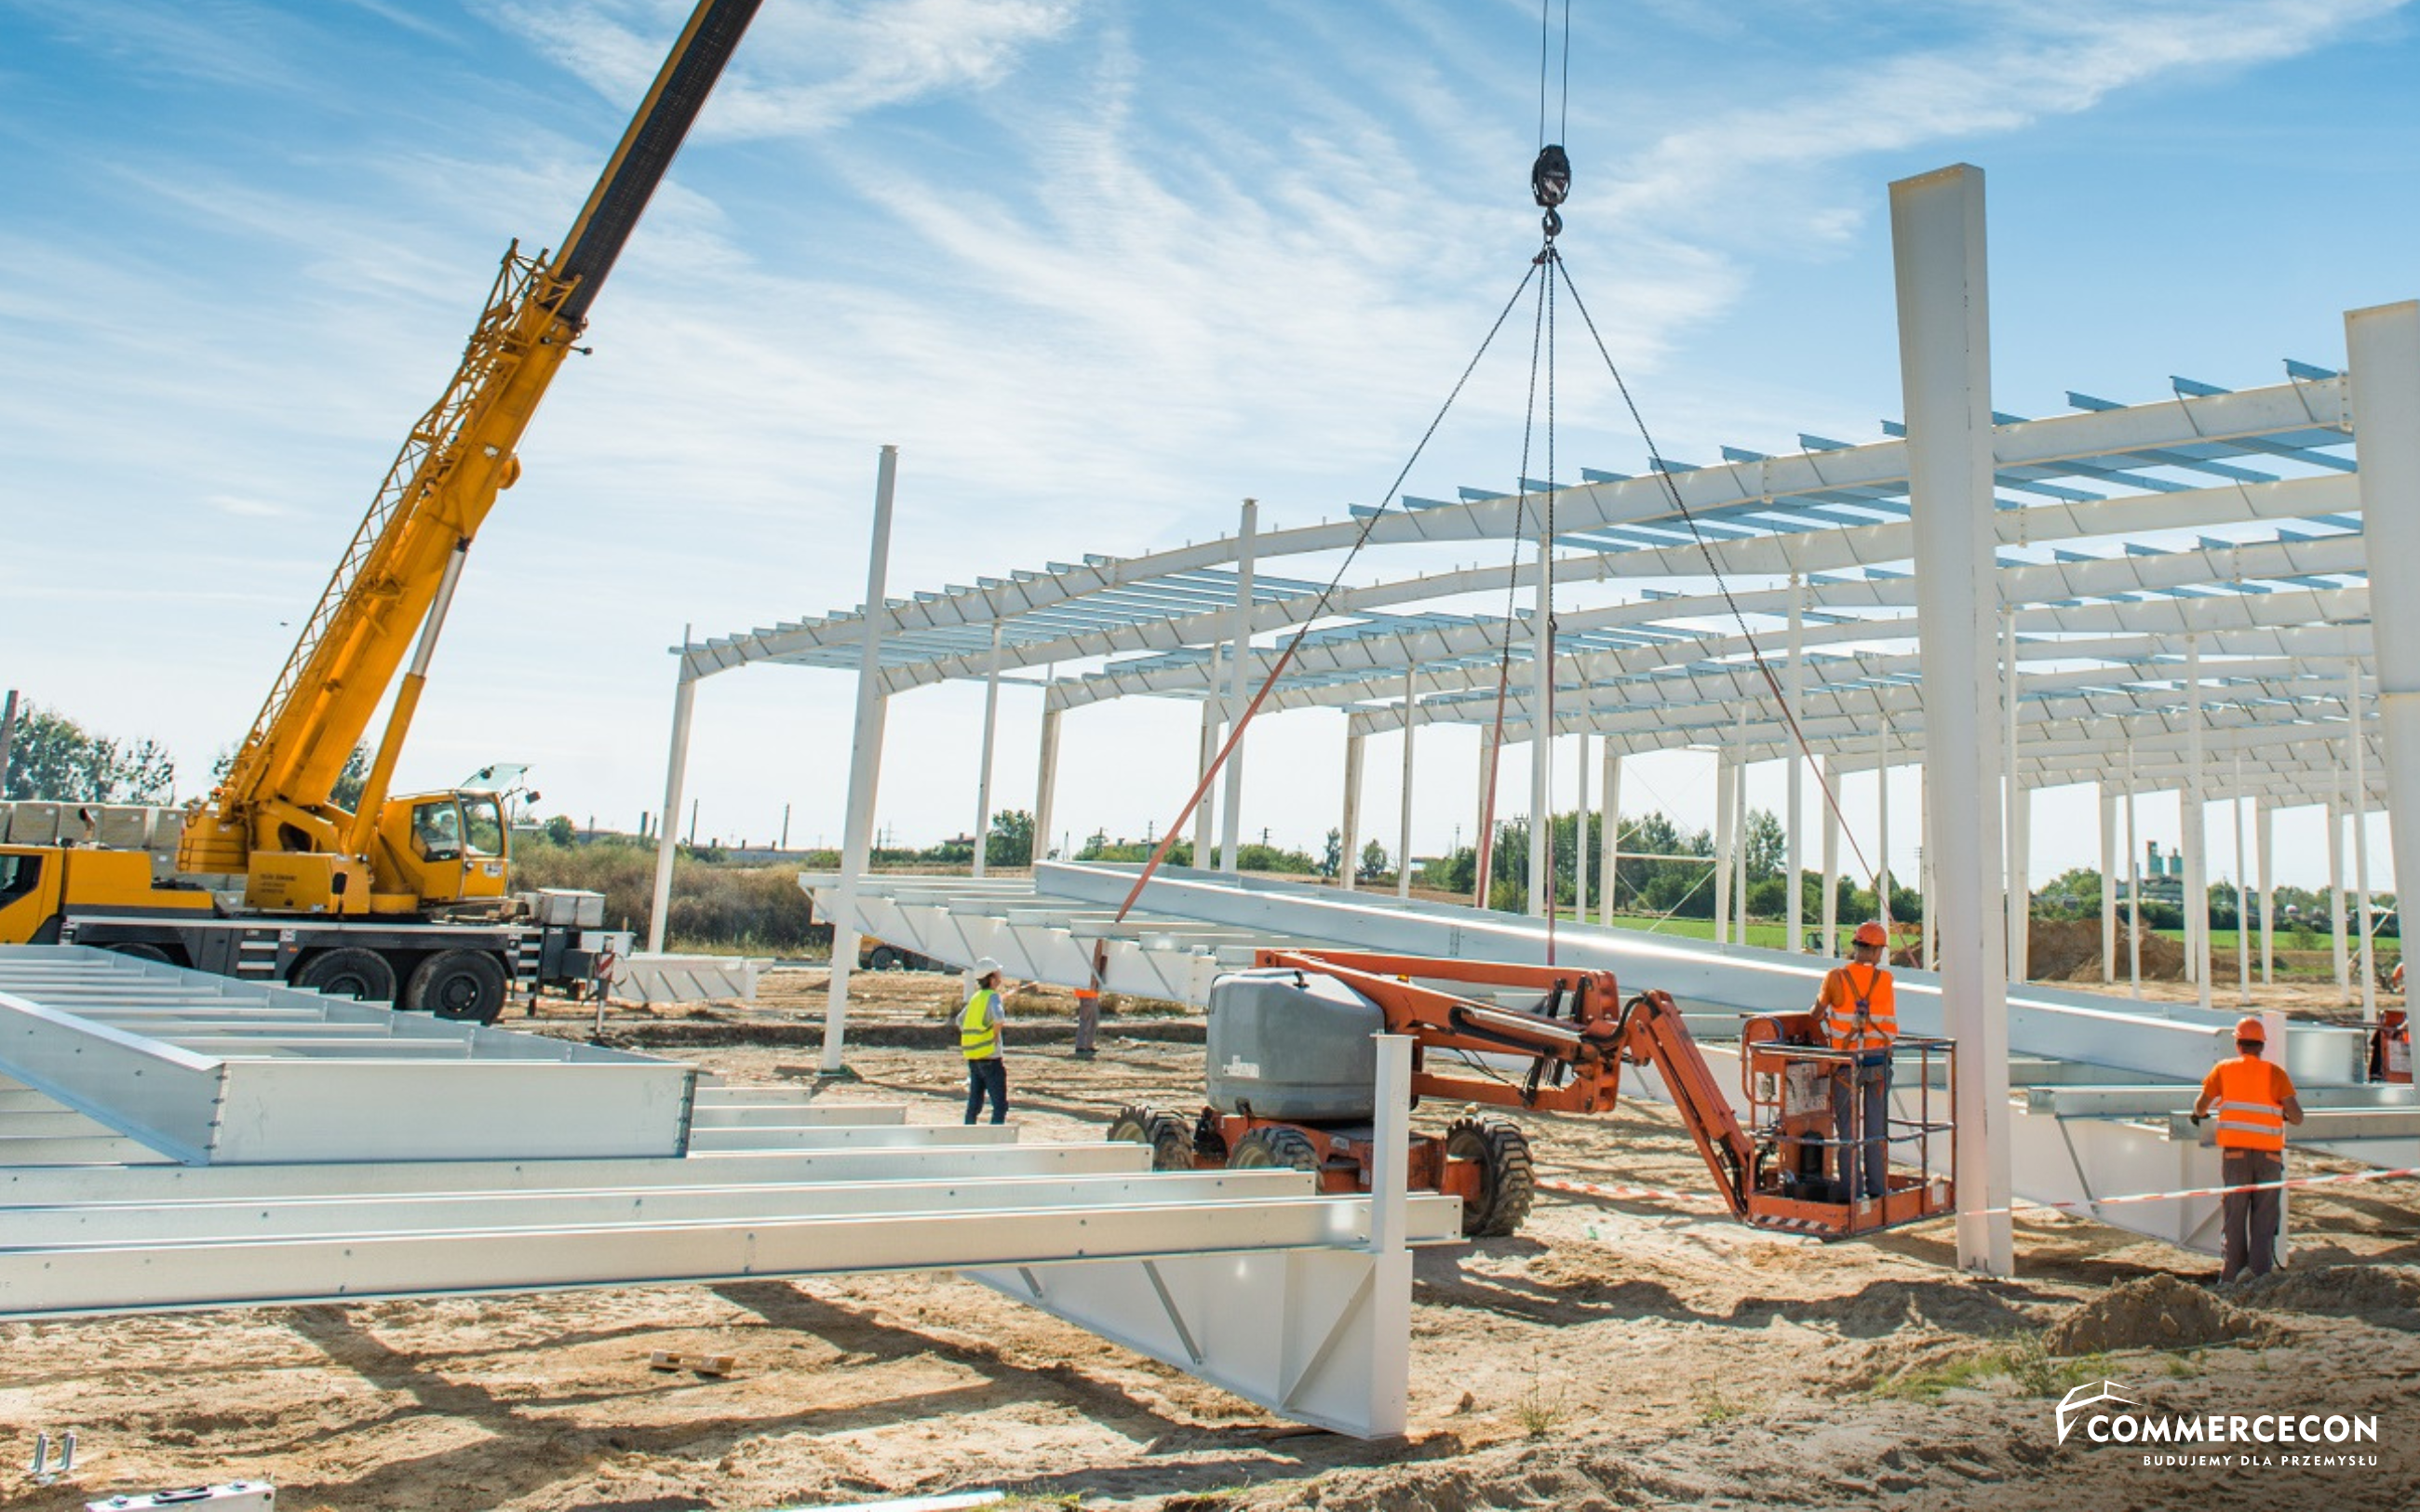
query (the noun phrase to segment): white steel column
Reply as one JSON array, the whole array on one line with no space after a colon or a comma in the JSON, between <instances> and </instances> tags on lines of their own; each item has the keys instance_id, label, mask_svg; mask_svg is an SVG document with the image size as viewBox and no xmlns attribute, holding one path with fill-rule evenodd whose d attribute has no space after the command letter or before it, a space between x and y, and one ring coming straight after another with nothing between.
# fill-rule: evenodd
<instances>
[{"instance_id":1,"label":"white steel column","mask_svg":"<svg viewBox=\"0 0 2420 1512\"><path fill-rule=\"evenodd\" d=\"M1553 546L1541 514L1537 553L1538 565L1533 630L1535 733L1532 736L1528 885L1529 914L1545 918L1554 905L1555 873L1551 828L1554 687L1550 554Z\"/></svg>"},{"instance_id":2,"label":"white steel column","mask_svg":"<svg viewBox=\"0 0 2420 1512\"><path fill-rule=\"evenodd\" d=\"M2252 1004L2250 964L2251 915L2248 907L2247 880L2250 870L2246 852L2245 800L2242 784L2242 763L2240 749L2233 759L2234 800L2233 804L2238 947L2237 951L2240 1000L2245 1006Z\"/></svg>"},{"instance_id":3,"label":"white steel column","mask_svg":"<svg viewBox=\"0 0 2420 1512\"><path fill-rule=\"evenodd\" d=\"M2375 1025L2377 1018L2374 924L2368 860L2366 718L2362 687L2362 668L2357 659L2348 665L2347 709L2351 733L2351 812L2356 899L2351 916L2359 948L2356 964L2360 976L2360 1000L2365 1023Z\"/></svg>"},{"instance_id":4,"label":"white steel column","mask_svg":"<svg viewBox=\"0 0 2420 1512\"><path fill-rule=\"evenodd\" d=\"M1359 840L1361 795L1366 735L1347 733L1342 810L1339 887L1343 890L1355 890Z\"/></svg>"},{"instance_id":5,"label":"white steel column","mask_svg":"<svg viewBox=\"0 0 2420 1512\"><path fill-rule=\"evenodd\" d=\"M1932 813L1930 796L1923 789L1919 766L1919 841L1917 849L1918 890L1922 903L1918 960L1924 969L1936 970L1940 967L1936 949L1936 868L1930 842Z\"/></svg>"},{"instance_id":6,"label":"white steel column","mask_svg":"<svg viewBox=\"0 0 2420 1512\"><path fill-rule=\"evenodd\" d=\"M2141 855L2137 836L2137 782L2134 748L2131 735L2126 742L2125 833L2129 909L2129 983L2132 996L2139 1000L2142 995L2141 961L2143 924L2141 903Z\"/></svg>"},{"instance_id":7,"label":"white steel column","mask_svg":"<svg viewBox=\"0 0 2420 1512\"><path fill-rule=\"evenodd\" d=\"M1889 772L1887 725L1883 723L1877 729L1877 763L1878 849L1874 882L1878 919L1888 933L1892 918L1890 870ZM1890 949L1885 947L1885 961Z\"/></svg>"},{"instance_id":8,"label":"white steel column","mask_svg":"<svg viewBox=\"0 0 2420 1512\"><path fill-rule=\"evenodd\" d=\"M1745 946L1748 938L1748 868L1747 864L1749 818L1747 773L1748 727L1747 707L1743 703L1738 723L1738 752L1731 770L1735 790L1732 807L1733 822L1734 923L1737 943Z\"/></svg>"},{"instance_id":9,"label":"white steel column","mask_svg":"<svg viewBox=\"0 0 2420 1512\"><path fill-rule=\"evenodd\" d=\"M828 1074L844 1071L848 983L860 939L854 910L857 888L868 865L887 707L878 676L882 626L887 616L886 576L897 464L897 446L886 445L880 449L862 620L862 634L839 892L834 919L821 1068Z\"/></svg>"},{"instance_id":10,"label":"white steel column","mask_svg":"<svg viewBox=\"0 0 2420 1512\"><path fill-rule=\"evenodd\" d=\"M1242 502L1238 533L1237 591L1232 653L1234 659L1228 701L1230 722L1237 728L1224 769L1220 869L1233 875L1240 872L1242 783L1246 742L1242 731L1251 691L1249 687L1257 502L1249 497Z\"/></svg>"},{"instance_id":11,"label":"white steel column","mask_svg":"<svg viewBox=\"0 0 2420 1512\"><path fill-rule=\"evenodd\" d=\"M2001 685L2004 693L2003 724L2006 739L2003 773L2005 890L2007 923L2008 976L2013 982L2029 980L2029 879L2026 872L2029 834L2027 798L2023 786L2017 756L2019 673L2012 606L2000 608Z\"/></svg>"},{"instance_id":12,"label":"white steel column","mask_svg":"<svg viewBox=\"0 0 2420 1512\"><path fill-rule=\"evenodd\" d=\"M659 817L657 856L647 933L647 951L659 954L664 949L666 924L679 828L671 819L682 803L696 679L685 651L679 663L666 777L665 806ZM690 639L689 627L684 628L684 647Z\"/></svg>"},{"instance_id":13,"label":"white steel column","mask_svg":"<svg viewBox=\"0 0 2420 1512\"><path fill-rule=\"evenodd\" d=\"M1402 765L1396 894L1401 898L1409 898L1412 871L1412 828L1414 807L1415 724L1413 719L1417 661L1407 661L1404 682Z\"/></svg>"},{"instance_id":14,"label":"white steel column","mask_svg":"<svg viewBox=\"0 0 2420 1512\"><path fill-rule=\"evenodd\" d=\"M2029 868L2031 790L2024 785L2012 772L2009 779L2010 799L2009 828L2007 843L2009 875L2009 975L2011 981L2030 980L2030 903Z\"/></svg>"},{"instance_id":15,"label":"white steel column","mask_svg":"<svg viewBox=\"0 0 2420 1512\"><path fill-rule=\"evenodd\" d=\"M1607 926L1612 926L1616 907L1619 855L1621 755L1608 736L1605 746L1603 759L1601 844L1602 898L1599 921Z\"/></svg>"},{"instance_id":16,"label":"white steel column","mask_svg":"<svg viewBox=\"0 0 2420 1512\"><path fill-rule=\"evenodd\" d=\"M1802 952L1804 915L1800 831L1803 818L1803 782L1806 755L1796 748L1795 730L1802 703L1804 674L1803 612L1806 590L1800 574L1791 574L1785 698L1787 723L1791 728L1787 774L1785 858L1785 951Z\"/></svg>"},{"instance_id":17,"label":"white steel column","mask_svg":"<svg viewBox=\"0 0 2420 1512\"><path fill-rule=\"evenodd\" d=\"M2262 897L2260 933L2261 980L2264 986L2273 983L2274 925L2275 904L2273 864L2273 817L2277 803L2272 798L2257 802L2256 809L2256 841L2259 890Z\"/></svg>"},{"instance_id":18,"label":"white steel column","mask_svg":"<svg viewBox=\"0 0 2420 1512\"><path fill-rule=\"evenodd\" d=\"M1589 735L1582 732L1577 737L1577 756L1575 858L1575 920L1585 924L1589 917L1590 810L1590 804Z\"/></svg>"},{"instance_id":19,"label":"white steel column","mask_svg":"<svg viewBox=\"0 0 2420 1512\"><path fill-rule=\"evenodd\" d=\"M2196 982L2198 1006L2208 1010L2212 1004L2206 832L2207 825L2201 663L2198 635L2187 637L2188 757L2186 785L2181 800L2185 878L2183 902L2187 927L2187 968L2190 979Z\"/></svg>"},{"instance_id":20,"label":"white steel column","mask_svg":"<svg viewBox=\"0 0 2420 1512\"><path fill-rule=\"evenodd\" d=\"M1999 853L2000 711L1991 694L1991 631L1997 602L1983 174L1961 164L1891 184L1891 206L1920 640L1928 855L1937 872L1940 933L1945 948L1942 990L1947 1032L1960 1043L1954 1101L1961 1132L1956 1147L1958 1261L1963 1269L2000 1276L2013 1273L2007 1009L2005 926L1986 902Z\"/></svg>"},{"instance_id":21,"label":"white steel column","mask_svg":"<svg viewBox=\"0 0 2420 1512\"><path fill-rule=\"evenodd\" d=\"M2420 551L2420 301L2348 312L2346 321L2363 515L2369 579L2391 857L2398 898L2420 897L2420 617L2399 578ZM2367 964L2368 921L2365 911L2365 1019L2375 1018L2375 976ZM2366 795L2357 796L2358 811L2366 811ZM2354 721L2354 739L2363 739L2359 720Z\"/></svg>"},{"instance_id":22,"label":"white steel column","mask_svg":"<svg viewBox=\"0 0 2420 1512\"><path fill-rule=\"evenodd\" d=\"M1483 723L1478 726L1479 737L1477 799L1474 821L1475 892L1474 906L1483 909L1493 906L1492 872L1495 862L1490 809L1500 754L1492 727Z\"/></svg>"},{"instance_id":23,"label":"white steel column","mask_svg":"<svg viewBox=\"0 0 2420 1512\"><path fill-rule=\"evenodd\" d=\"M970 874L978 878L985 875L988 833L991 821L991 787L994 761L1000 676L1001 671L1002 622L994 620L991 630L991 659L986 683L985 707L978 788L978 808Z\"/></svg>"},{"instance_id":24,"label":"white steel column","mask_svg":"<svg viewBox=\"0 0 2420 1512\"><path fill-rule=\"evenodd\" d=\"M1047 691L1042 717L1036 774L1036 795L1033 813L1034 830L1032 857L1037 863L1052 855L1051 828L1054 819L1056 777L1060 744L1060 722L1064 710L1051 704Z\"/></svg>"},{"instance_id":25,"label":"white steel column","mask_svg":"<svg viewBox=\"0 0 2420 1512\"><path fill-rule=\"evenodd\" d=\"M2117 797L2105 778L2096 783L2100 823L2101 860L2101 914L2102 943L2102 981L2113 985L2116 980L2118 870L2116 863Z\"/></svg>"},{"instance_id":26,"label":"white steel column","mask_svg":"<svg viewBox=\"0 0 2420 1512\"><path fill-rule=\"evenodd\" d=\"M1838 794L1838 773L1834 757L1827 755L1822 759L1819 770L1827 797L1823 807L1822 857L1821 934L1823 954L1828 957L1839 956L1838 932L1840 827L1838 812L1829 795Z\"/></svg>"},{"instance_id":27,"label":"white steel column","mask_svg":"<svg viewBox=\"0 0 2420 1512\"><path fill-rule=\"evenodd\" d=\"M2332 964L2339 995L2340 1006L2351 1006L2354 1000L2351 994L2348 920L2348 900L2343 861L2342 772L2340 765L2331 772L2331 795L2327 809L2327 841L2332 926Z\"/></svg>"},{"instance_id":28,"label":"white steel column","mask_svg":"<svg viewBox=\"0 0 2420 1512\"><path fill-rule=\"evenodd\" d=\"M1736 792L1732 779L1730 752L1725 749L1716 751L1716 772L1715 858L1712 884L1714 890L1714 941L1726 945L1730 937L1730 899L1732 877L1731 860L1735 825L1733 810Z\"/></svg>"},{"instance_id":29,"label":"white steel column","mask_svg":"<svg viewBox=\"0 0 2420 1512\"><path fill-rule=\"evenodd\" d=\"M1218 685L1220 663L1218 646L1210 646L1210 671L1208 685L1202 703L1196 777L1197 785L1207 775L1218 751L1223 723ZM1214 822L1217 811L1216 787L1204 790L1193 814L1192 866L1208 870L1214 844Z\"/></svg>"}]
</instances>

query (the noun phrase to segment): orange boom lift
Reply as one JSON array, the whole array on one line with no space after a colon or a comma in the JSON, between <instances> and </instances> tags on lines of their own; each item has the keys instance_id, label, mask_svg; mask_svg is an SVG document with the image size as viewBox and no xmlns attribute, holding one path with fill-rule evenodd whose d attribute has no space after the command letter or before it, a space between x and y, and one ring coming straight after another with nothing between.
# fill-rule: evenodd
<instances>
[{"instance_id":1,"label":"orange boom lift","mask_svg":"<svg viewBox=\"0 0 2420 1512\"><path fill-rule=\"evenodd\" d=\"M1413 1097L1473 1104L1440 1135L1415 1135L1407 1176L1413 1188L1461 1196L1466 1234L1508 1236L1526 1219L1537 1189L1528 1137L1514 1121L1479 1115L1479 1105L1577 1115L1611 1113L1625 1065L1652 1068L1678 1110L1731 1214L1754 1226L1833 1240L1871 1233L1951 1211L1951 1180L1927 1173L1955 1165L1955 1121L1932 1117L1932 1088L1954 1076L1955 1046L1944 1040L1901 1038L1899 1052L1918 1057L1917 1116L1878 1132L1914 1162L1892 1169L1883 1197L1854 1200L1827 1177L1827 1152L1869 1132L1834 1128L1829 1074L1848 1055L1819 1044L1811 1013L1750 1017L1742 1033L1742 1114L1724 1091L1669 994L1651 989L1623 1001L1612 972L1352 952L1262 949L1253 969L1221 978L1211 990L1207 1053L1210 1103L1194 1119L1140 1105L1123 1109L1109 1136L1151 1145L1157 1169L1291 1166L1314 1173L1325 1192L1366 1190L1371 1181L1376 1034L1402 1034L1413 1040Z\"/></svg>"}]
</instances>

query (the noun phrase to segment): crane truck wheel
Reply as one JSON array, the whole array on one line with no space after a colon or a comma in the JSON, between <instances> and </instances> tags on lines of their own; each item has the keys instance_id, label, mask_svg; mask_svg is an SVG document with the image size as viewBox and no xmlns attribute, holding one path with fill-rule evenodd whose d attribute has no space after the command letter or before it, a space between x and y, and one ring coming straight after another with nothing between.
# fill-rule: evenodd
<instances>
[{"instance_id":1,"label":"crane truck wheel","mask_svg":"<svg viewBox=\"0 0 2420 1512\"><path fill-rule=\"evenodd\" d=\"M108 951L132 959L162 964L179 964L165 948L146 943L127 943L104 947Z\"/></svg>"},{"instance_id":2,"label":"crane truck wheel","mask_svg":"<svg viewBox=\"0 0 2420 1512\"><path fill-rule=\"evenodd\" d=\"M1141 1105L1129 1105L1122 1109L1109 1127L1108 1137L1111 1142L1131 1142L1148 1146L1152 1150L1154 1171L1193 1170L1191 1128L1180 1118Z\"/></svg>"},{"instance_id":3,"label":"crane truck wheel","mask_svg":"<svg viewBox=\"0 0 2420 1512\"><path fill-rule=\"evenodd\" d=\"M396 1000L396 980L393 965L374 951L354 946L317 951L304 959L292 973L291 984L334 995L341 995L366 1001L392 1003Z\"/></svg>"},{"instance_id":4,"label":"crane truck wheel","mask_svg":"<svg viewBox=\"0 0 2420 1512\"><path fill-rule=\"evenodd\" d=\"M1445 1138L1448 1158L1476 1162L1481 1177L1480 1194L1465 1201L1464 1230L1468 1237L1504 1237L1516 1233L1529 1212L1535 1195L1535 1181L1528 1143L1518 1125L1502 1119L1466 1119L1451 1124Z\"/></svg>"},{"instance_id":5,"label":"crane truck wheel","mask_svg":"<svg viewBox=\"0 0 2420 1512\"><path fill-rule=\"evenodd\" d=\"M494 956L479 950L453 949L428 956L411 970L400 1007L408 1011L429 1012L440 1019L491 1024L499 1016L507 992L504 967Z\"/></svg>"},{"instance_id":6,"label":"crane truck wheel","mask_svg":"<svg viewBox=\"0 0 2420 1512\"><path fill-rule=\"evenodd\" d=\"M1253 1129L1235 1143L1226 1162L1230 1169L1292 1168L1317 1174L1321 1165L1319 1153L1309 1138L1298 1130L1278 1124Z\"/></svg>"}]
</instances>

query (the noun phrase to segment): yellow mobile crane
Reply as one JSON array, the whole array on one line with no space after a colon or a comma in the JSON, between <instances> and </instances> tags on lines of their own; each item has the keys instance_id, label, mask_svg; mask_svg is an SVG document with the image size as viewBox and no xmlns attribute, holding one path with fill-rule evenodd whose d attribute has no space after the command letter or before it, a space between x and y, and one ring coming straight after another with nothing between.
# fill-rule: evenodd
<instances>
[{"instance_id":1,"label":"yellow mobile crane","mask_svg":"<svg viewBox=\"0 0 2420 1512\"><path fill-rule=\"evenodd\" d=\"M508 979L525 977L536 954L528 933L504 925L508 828L498 795L474 789L389 796L389 787L469 546L497 498L520 473L516 449L540 400L585 326L590 307L761 1L700 0L557 254L530 256L510 245L454 378L409 436L219 786L187 815L177 853L178 877L155 886L147 852L73 846L0 846L0 944L65 939L231 974L287 980L486 1023L502 1008ZM335 781L403 665L411 653L355 811L333 801ZM209 878L241 887L240 908L220 903Z\"/></svg>"}]
</instances>

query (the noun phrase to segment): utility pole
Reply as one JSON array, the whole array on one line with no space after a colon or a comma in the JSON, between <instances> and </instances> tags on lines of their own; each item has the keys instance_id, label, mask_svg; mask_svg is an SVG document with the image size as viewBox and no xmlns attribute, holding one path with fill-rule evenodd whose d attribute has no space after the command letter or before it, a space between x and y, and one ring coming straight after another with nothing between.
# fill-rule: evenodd
<instances>
[{"instance_id":1,"label":"utility pole","mask_svg":"<svg viewBox=\"0 0 2420 1512\"><path fill-rule=\"evenodd\" d=\"M788 848L787 841L791 814L791 805L785 802L783 811L781 832L780 849L786 852Z\"/></svg>"},{"instance_id":2,"label":"utility pole","mask_svg":"<svg viewBox=\"0 0 2420 1512\"><path fill-rule=\"evenodd\" d=\"M699 800L692 798L692 812L688 833L688 842L693 849L696 842L695 839L698 821Z\"/></svg>"}]
</instances>

